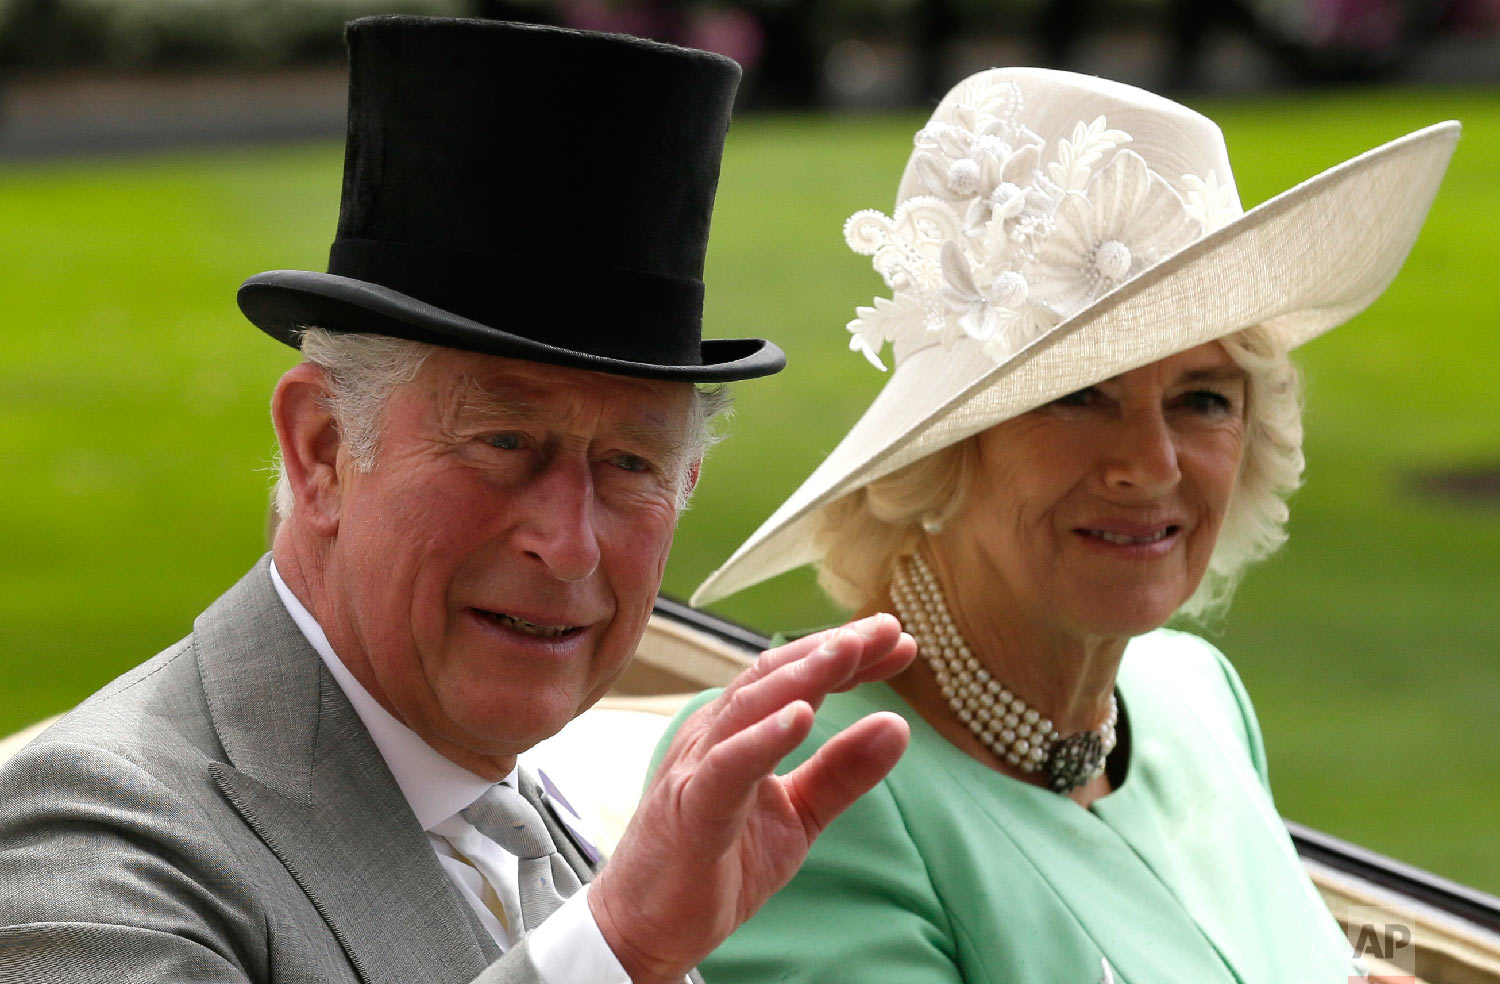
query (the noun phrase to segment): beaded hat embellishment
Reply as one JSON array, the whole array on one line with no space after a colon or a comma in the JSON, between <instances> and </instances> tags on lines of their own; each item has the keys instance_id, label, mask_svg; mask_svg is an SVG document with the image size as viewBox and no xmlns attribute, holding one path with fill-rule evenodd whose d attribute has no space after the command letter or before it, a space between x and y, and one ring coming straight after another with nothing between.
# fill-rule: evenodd
<instances>
[{"instance_id":1,"label":"beaded hat embellishment","mask_svg":"<svg viewBox=\"0 0 1500 984\"><path fill-rule=\"evenodd\" d=\"M1022 122L1022 95L1014 82L990 83L978 76L959 87L952 122L933 121L917 132L909 174L916 175L918 192L899 203L892 217L872 208L854 213L843 226L846 243L857 253L869 256L893 295L857 309L857 318L849 323L850 347L883 371L880 349L892 342L898 355L934 341L949 349L962 338L974 339L997 365L1129 279L1242 214L1233 186L1220 184L1217 175L1182 174L1175 187L1130 147L1132 135L1109 127L1104 115L1079 123L1052 147Z\"/></svg>"}]
</instances>

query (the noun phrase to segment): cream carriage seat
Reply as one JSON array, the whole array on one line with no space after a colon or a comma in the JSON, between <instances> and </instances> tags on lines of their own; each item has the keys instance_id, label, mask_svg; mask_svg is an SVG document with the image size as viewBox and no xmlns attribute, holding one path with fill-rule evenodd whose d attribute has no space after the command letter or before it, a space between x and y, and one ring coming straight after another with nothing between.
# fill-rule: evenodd
<instances>
[{"instance_id":1,"label":"cream carriage seat","mask_svg":"<svg viewBox=\"0 0 1500 984\"><path fill-rule=\"evenodd\" d=\"M2 764L38 735L57 718L53 717L42 721L7 736L0 737L0 764Z\"/></svg>"}]
</instances>

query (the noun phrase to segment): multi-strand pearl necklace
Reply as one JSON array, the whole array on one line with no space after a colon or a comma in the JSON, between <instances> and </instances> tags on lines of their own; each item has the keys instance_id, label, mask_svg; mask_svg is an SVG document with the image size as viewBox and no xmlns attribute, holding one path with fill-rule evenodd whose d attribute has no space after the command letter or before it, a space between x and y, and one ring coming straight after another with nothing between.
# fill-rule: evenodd
<instances>
[{"instance_id":1,"label":"multi-strand pearl necklace","mask_svg":"<svg viewBox=\"0 0 1500 984\"><path fill-rule=\"evenodd\" d=\"M1109 713L1101 727L1062 738L1051 722L994 678L975 657L953 623L938 581L920 555L913 554L908 564L897 563L891 586L892 599L904 628L913 636L949 705L963 724L1000 759L1028 774L1044 769L1053 790L1064 794L1087 783L1103 772L1106 757L1115 748L1118 704L1111 694Z\"/></svg>"}]
</instances>

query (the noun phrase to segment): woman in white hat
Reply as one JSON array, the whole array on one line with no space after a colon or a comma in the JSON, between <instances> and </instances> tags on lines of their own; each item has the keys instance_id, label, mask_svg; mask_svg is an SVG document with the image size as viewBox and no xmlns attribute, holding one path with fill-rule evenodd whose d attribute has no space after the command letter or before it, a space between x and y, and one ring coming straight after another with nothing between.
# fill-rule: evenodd
<instances>
[{"instance_id":1,"label":"woman in white hat","mask_svg":"<svg viewBox=\"0 0 1500 984\"><path fill-rule=\"evenodd\" d=\"M1288 350L1358 313L1387 286L1414 241L1458 135L1456 123L1424 129L1345 163L1246 213L1241 210L1221 133L1209 119L1146 91L1068 73L1022 69L982 72L954 88L918 135L891 214L858 212L844 229L851 247L873 257L892 294L857 312L850 346L878 365L888 343L896 364L888 385L827 460L697 593L708 601L810 561L831 597L857 611L894 610L919 644L919 660L899 678L828 699L802 755L861 715L892 710L911 722L912 746L894 772L821 837L800 874L702 968L710 981L1029 981L1345 982L1355 970L1348 945L1304 874L1271 799L1257 719L1232 667L1202 639L1161 628L1173 614L1202 614L1222 605L1242 570L1283 542L1287 497L1302 474L1300 402Z\"/></svg>"}]
</instances>

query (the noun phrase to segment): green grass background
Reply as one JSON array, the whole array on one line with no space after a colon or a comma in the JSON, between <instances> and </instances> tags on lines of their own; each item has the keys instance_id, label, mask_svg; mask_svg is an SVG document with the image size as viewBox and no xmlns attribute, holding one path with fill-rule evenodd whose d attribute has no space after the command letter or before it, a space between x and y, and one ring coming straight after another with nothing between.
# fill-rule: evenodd
<instances>
[{"instance_id":1,"label":"green grass background","mask_svg":"<svg viewBox=\"0 0 1500 984\"><path fill-rule=\"evenodd\" d=\"M1417 469L1500 465L1500 315L1497 311L1495 219L1500 218L1500 95L1480 91L1303 95L1202 105L1224 126L1246 204L1253 204L1342 159L1415 127L1454 116L1467 126L1450 174L1406 270L1382 300L1354 323L1306 347L1308 483L1294 501L1291 544L1248 577L1226 622L1209 633L1235 660L1257 700L1284 814L1491 891L1500 892L1496 818L1500 811L1500 501L1449 502L1413 494L1404 477ZM323 145L0 166L0 497L0 733L60 710L187 631L192 618L260 554L273 439L266 414L270 386L293 356L239 318L232 293L244 275L278 267L322 269L336 211L341 147ZM871 399L883 379L845 347L844 323L881 288L867 261L842 247L841 222L859 207L888 207L917 116L850 118L750 117L736 123L728 146L706 279L711 335L769 334L787 349L791 368L778 377L741 385L732 438L714 451L694 505L682 523L665 590L684 595L802 480ZM717 610L765 628L810 625L834 618L804 571L726 599ZM587 197L590 188L545 188L536 193ZM579 258L588 258L588 230L579 229Z\"/></svg>"}]
</instances>

